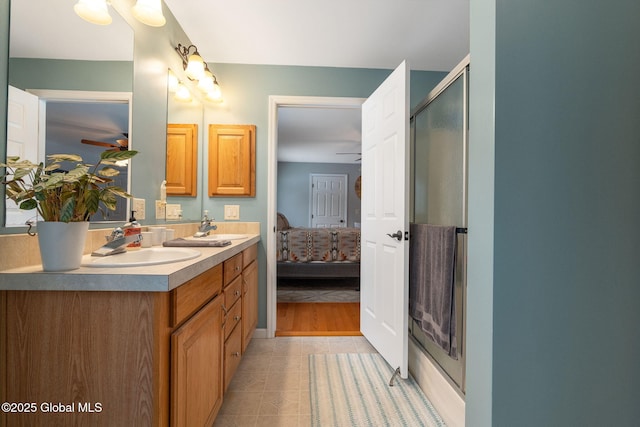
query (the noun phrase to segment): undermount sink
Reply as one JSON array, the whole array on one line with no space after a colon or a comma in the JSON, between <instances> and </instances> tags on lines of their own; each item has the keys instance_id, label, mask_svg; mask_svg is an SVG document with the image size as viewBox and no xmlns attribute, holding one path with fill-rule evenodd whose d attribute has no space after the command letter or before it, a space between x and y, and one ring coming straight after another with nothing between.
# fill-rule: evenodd
<instances>
[{"instance_id":1,"label":"undermount sink","mask_svg":"<svg viewBox=\"0 0 640 427\"><path fill-rule=\"evenodd\" d=\"M247 234L210 234L210 235L198 238L196 239L209 240L237 240L247 238Z\"/></svg>"},{"instance_id":2,"label":"undermount sink","mask_svg":"<svg viewBox=\"0 0 640 427\"><path fill-rule=\"evenodd\" d=\"M125 267L142 266L171 263L192 259L202 255L199 251L193 249L183 248L166 248L145 248L137 250L124 252L119 254L102 257L86 257L82 265L86 267Z\"/></svg>"}]
</instances>

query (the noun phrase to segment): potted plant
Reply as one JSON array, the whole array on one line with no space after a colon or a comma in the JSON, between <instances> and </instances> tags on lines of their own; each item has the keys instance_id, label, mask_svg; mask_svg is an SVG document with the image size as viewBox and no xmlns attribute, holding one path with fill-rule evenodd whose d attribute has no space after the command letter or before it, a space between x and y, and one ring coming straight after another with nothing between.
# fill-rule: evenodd
<instances>
[{"instance_id":1,"label":"potted plant","mask_svg":"<svg viewBox=\"0 0 640 427\"><path fill-rule=\"evenodd\" d=\"M115 210L118 197L127 198L132 196L113 183L113 178L119 174L117 162L127 160L138 154L135 150L115 151L107 150L102 153L99 161L94 165L83 163L81 156L70 154L56 154L47 156L47 163L42 162L37 164L17 157L8 157L7 162L0 164L5 169L2 177L7 198L12 200L23 210L37 209L38 214L43 221L38 222L37 230L44 271L60 271L78 268L80 265L90 217L102 209ZM62 169L64 163L75 165L66 170ZM71 240L66 248L63 246L67 240Z\"/></svg>"}]
</instances>

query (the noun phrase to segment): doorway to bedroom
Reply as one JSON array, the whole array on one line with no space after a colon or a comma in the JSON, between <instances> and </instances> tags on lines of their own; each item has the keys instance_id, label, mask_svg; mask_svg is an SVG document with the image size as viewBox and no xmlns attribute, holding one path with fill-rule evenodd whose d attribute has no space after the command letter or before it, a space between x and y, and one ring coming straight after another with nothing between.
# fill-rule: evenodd
<instances>
[{"instance_id":1,"label":"doorway to bedroom","mask_svg":"<svg viewBox=\"0 0 640 427\"><path fill-rule=\"evenodd\" d=\"M290 104L277 105L276 191L275 252L274 274L272 286L273 304L269 304L269 309L274 311L274 336L299 336L360 335L359 229L360 217L359 187L361 147L361 100L350 98L306 98Z\"/></svg>"}]
</instances>

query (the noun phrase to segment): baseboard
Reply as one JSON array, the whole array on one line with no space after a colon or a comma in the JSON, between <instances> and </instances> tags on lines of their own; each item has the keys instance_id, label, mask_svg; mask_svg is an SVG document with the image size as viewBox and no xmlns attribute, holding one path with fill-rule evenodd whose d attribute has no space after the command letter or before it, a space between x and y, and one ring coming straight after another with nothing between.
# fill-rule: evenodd
<instances>
[{"instance_id":1,"label":"baseboard","mask_svg":"<svg viewBox=\"0 0 640 427\"><path fill-rule=\"evenodd\" d=\"M268 338L267 329L265 328L257 328L254 332L253 337L263 339Z\"/></svg>"},{"instance_id":2,"label":"baseboard","mask_svg":"<svg viewBox=\"0 0 640 427\"><path fill-rule=\"evenodd\" d=\"M409 343L409 371L445 422L448 427L464 427L465 423L465 403L461 396L457 393L434 364L410 338Z\"/></svg>"}]
</instances>

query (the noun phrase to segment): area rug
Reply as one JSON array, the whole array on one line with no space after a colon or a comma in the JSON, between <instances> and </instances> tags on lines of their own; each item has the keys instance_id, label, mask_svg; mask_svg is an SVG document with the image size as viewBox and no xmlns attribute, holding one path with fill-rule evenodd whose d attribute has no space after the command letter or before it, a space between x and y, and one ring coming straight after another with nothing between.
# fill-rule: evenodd
<instances>
[{"instance_id":1,"label":"area rug","mask_svg":"<svg viewBox=\"0 0 640 427\"><path fill-rule=\"evenodd\" d=\"M389 426L427 427L445 426L444 422L427 399L415 381L411 378L404 380L398 377L391 388L388 384L394 371L378 353L360 353L358 354L313 354L309 355L311 419L313 427Z\"/></svg>"}]
</instances>

